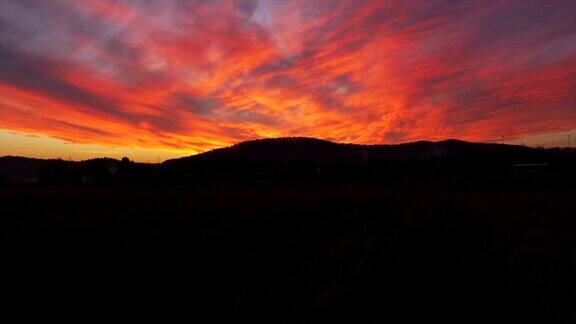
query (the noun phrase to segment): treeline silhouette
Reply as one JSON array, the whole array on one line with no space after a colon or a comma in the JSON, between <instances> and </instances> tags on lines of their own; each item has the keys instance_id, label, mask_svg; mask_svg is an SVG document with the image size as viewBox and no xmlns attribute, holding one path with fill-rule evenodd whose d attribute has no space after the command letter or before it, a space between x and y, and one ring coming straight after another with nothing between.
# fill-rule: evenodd
<instances>
[{"instance_id":1,"label":"treeline silhouette","mask_svg":"<svg viewBox=\"0 0 576 324\"><path fill-rule=\"evenodd\" d=\"M396 145L366 145L340 144L309 138L281 138L250 141L193 156L170 160L158 164L136 163L126 158L119 160L105 158L76 162L61 160L43 160L14 157L0 157L0 174L4 182L28 182L50 184L89 184L142 183L186 183L228 181L308 180L313 181L347 179L363 181L396 180L421 180L459 176L479 177L484 176L503 176L513 174L515 164L546 164L542 172L566 176L574 176L576 161L576 150L568 148L545 149L511 145L475 143L453 140L437 142L418 142Z\"/></svg>"}]
</instances>

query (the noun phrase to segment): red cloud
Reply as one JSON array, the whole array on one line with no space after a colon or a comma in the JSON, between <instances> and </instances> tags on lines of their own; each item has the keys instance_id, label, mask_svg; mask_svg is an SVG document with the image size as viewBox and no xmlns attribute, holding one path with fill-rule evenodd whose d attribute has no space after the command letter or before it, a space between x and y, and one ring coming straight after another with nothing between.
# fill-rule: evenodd
<instances>
[{"instance_id":1,"label":"red cloud","mask_svg":"<svg viewBox=\"0 0 576 324\"><path fill-rule=\"evenodd\" d=\"M0 33L1 128L55 137L74 142L121 146L186 149L200 151L248 139L273 136L308 136L358 143L391 143L424 139L458 138L484 142L503 136L511 138L576 129L576 30L573 3L468 4L436 1L402 3L383 1L240 1L192 2L170 1L121 3L114 1L82 1L66 7L57 2L1 2L0 15L5 22Z\"/></svg>"}]
</instances>

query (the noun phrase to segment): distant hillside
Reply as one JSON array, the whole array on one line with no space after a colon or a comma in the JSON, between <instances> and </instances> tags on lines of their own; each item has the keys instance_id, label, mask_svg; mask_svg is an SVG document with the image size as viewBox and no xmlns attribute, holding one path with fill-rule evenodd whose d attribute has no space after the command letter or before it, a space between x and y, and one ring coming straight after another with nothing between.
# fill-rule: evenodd
<instances>
[{"instance_id":1,"label":"distant hillside","mask_svg":"<svg viewBox=\"0 0 576 324\"><path fill-rule=\"evenodd\" d=\"M165 161L163 165L169 165L197 161L207 161L211 162L224 161L282 162L293 161L312 161L320 163L364 164L369 162L382 161L389 161L413 159L426 159L443 156L464 157L470 154L476 155L478 154L493 155L511 153L517 155L534 155L538 150L522 146L476 143L453 140L434 142L423 141L394 145L373 145L339 144L318 139L297 137L290 138L264 139L244 142L225 148L217 149L204 153L187 157Z\"/></svg>"},{"instance_id":2,"label":"distant hillside","mask_svg":"<svg viewBox=\"0 0 576 324\"><path fill-rule=\"evenodd\" d=\"M261 176L268 177L281 176L327 176L331 177L350 176L380 177L413 177L449 174L503 174L511 172L513 164L521 163L550 163L554 170L565 170L571 162L575 161L576 151L572 149L538 149L513 145L474 143L456 140L433 142L424 141L395 145L369 145L341 144L310 138L278 138L249 141L197 155L165 161L162 165L163 173L177 178L186 177L238 177Z\"/></svg>"},{"instance_id":3,"label":"distant hillside","mask_svg":"<svg viewBox=\"0 0 576 324\"><path fill-rule=\"evenodd\" d=\"M254 140L192 156L169 160L159 164L149 164L135 163L128 160L96 159L79 162L56 160L44 160L16 157L0 157L0 177L9 182L19 182L34 181L52 183L103 183L126 182L189 182L199 180L255 178L339 178L343 177L377 179L414 178L456 175L501 175L511 173L514 164L525 163L546 163L550 171L558 173L574 173L574 168L569 166L576 165L576 149L538 149L513 145L473 143L456 140L433 142L424 141L395 145L370 145L340 144L318 139L298 137Z\"/></svg>"}]
</instances>

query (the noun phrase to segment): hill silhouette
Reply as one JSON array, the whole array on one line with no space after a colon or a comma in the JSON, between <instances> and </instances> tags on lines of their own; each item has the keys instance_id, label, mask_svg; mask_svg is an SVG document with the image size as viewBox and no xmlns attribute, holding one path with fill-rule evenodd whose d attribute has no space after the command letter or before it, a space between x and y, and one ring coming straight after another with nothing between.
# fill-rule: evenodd
<instances>
[{"instance_id":1,"label":"hill silhouette","mask_svg":"<svg viewBox=\"0 0 576 324\"><path fill-rule=\"evenodd\" d=\"M504 175L512 173L514 164L526 164L545 163L549 165L548 172L564 173L573 172L569 166L576 161L576 151L572 149L539 149L513 145L474 143L456 140L449 140L437 142L424 141L394 145L371 145L339 144L327 141L309 138L280 138L250 141L192 156L166 161L160 165L163 174L172 177L173 180L187 178L199 179L230 178L267 178L300 177L316 179L328 178L383 179L414 178L460 175Z\"/></svg>"},{"instance_id":2,"label":"hill silhouette","mask_svg":"<svg viewBox=\"0 0 576 324\"><path fill-rule=\"evenodd\" d=\"M571 174L575 171L569 166L576 163L576 150L567 148L541 149L512 145L474 143L456 140L449 140L436 142L424 141L393 145L370 145L342 144L311 138L297 137L253 140L191 156L169 160L159 164L136 163L125 159L121 161L113 159L95 159L77 162L60 160L44 160L19 157L0 157L0 176L7 182L82 183L151 182L180 182L245 179L300 179L305 178L315 180L341 178L372 179L387 179L422 178L452 176L504 175L512 173L514 164L547 163L547 172L566 174Z\"/></svg>"},{"instance_id":3,"label":"hill silhouette","mask_svg":"<svg viewBox=\"0 0 576 324\"><path fill-rule=\"evenodd\" d=\"M267 162L288 162L292 161L313 162L321 164L328 163L336 163L354 165L383 161L394 161L414 159L425 160L437 157L456 156L463 156L469 154L498 154L506 152L518 155L534 153L535 149L521 146L475 143L456 140L449 140L437 142L423 141L393 145L373 145L341 144L312 138L300 137L286 138L263 139L243 142L229 147L218 149L192 156L165 161L165 165L188 161L244 161Z\"/></svg>"}]
</instances>

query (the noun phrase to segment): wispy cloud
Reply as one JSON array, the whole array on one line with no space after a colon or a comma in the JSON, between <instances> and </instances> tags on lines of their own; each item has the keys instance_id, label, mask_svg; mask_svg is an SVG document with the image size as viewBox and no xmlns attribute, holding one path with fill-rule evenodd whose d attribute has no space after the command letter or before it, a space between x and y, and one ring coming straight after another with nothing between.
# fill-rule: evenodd
<instances>
[{"instance_id":1,"label":"wispy cloud","mask_svg":"<svg viewBox=\"0 0 576 324\"><path fill-rule=\"evenodd\" d=\"M250 138L273 136L309 136L362 143L386 143L425 139L459 138L482 141L500 137L515 138L576 129L576 3L572 1L510 1L488 2L466 1L280 1L268 0L226 1L118 1L114 0L48 1L0 1L0 128L49 136L77 143L200 151Z\"/></svg>"}]
</instances>

